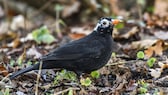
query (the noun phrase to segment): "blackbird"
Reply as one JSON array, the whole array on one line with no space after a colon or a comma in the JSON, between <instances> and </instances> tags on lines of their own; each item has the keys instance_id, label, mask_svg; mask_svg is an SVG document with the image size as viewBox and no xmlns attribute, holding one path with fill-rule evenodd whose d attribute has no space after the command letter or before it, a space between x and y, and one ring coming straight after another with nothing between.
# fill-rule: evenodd
<instances>
[{"instance_id":1,"label":"blackbird","mask_svg":"<svg viewBox=\"0 0 168 95\"><path fill-rule=\"evenodd\" d=\"M89 35L82 38L78 40L73 41L57 48L41 58L42 64L42 69L48 69L61 68L73 71L78 75L82 74L83 73L89 73L92 71L99 69L105 65L111 57L112 51L116 49L115 45L113 40L112 35L113 28L115 24L119 23L119 20L117 19L113 19L109 17L103 17L105 18L101 18L98 22L92 33L89 34ZM12 74L9 79L13 79L18 76L24 73L28 72L32 70L38 70L40 65L40 62L27 68L21 70Z\"/></svg>"}]
</instances>

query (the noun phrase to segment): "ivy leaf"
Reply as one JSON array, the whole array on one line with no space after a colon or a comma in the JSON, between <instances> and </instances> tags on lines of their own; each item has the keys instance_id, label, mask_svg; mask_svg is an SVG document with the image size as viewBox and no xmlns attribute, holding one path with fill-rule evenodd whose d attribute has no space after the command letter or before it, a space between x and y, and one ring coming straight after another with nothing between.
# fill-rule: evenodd
<instances>
[{"instance_id":1,"label":"ivy leaf","mask_svg":"<svg viewBox=\"0 0 168 95\"><path fill-rule=\"evenodd\" d=\"M156 58L152 57L153 58L148 59L147 64L149 67L153 67L154 63L156 62Z\"/></svg>"},{"instance_id":2,"label":"ivy leaf","mask_svg":"<svg viewBox=\"0 0 168 95\"><path fill-rule=\"evenodd\" d=\"M139 59L143 59L145 55L143 51L139 51L137 54L137 58Z\"/></svg>"},{"instance_id":3,"label":"ivy leaf","mask_svg":"<svg viewBox=\"0 0 168 95\"><path fill-rule=\"evenodd\" d=\"M42 42L49 44L53 42L54 42L55 38L51 35L49 34L45 34L47 35L43 35L41 41L42 39Z\"/></svg>"},{"instance_id":4,"label":"ivy leaf","mask_svg":"<svg viewBox=\"0 0 168 95\"><path fill-rule=\"evenodd\" d=\"M91 74L92 77L95 78L99 78L100 77L100 73L97 71L92 71Z\"/></svg>"},{"instance_id":5,"label":"ivy leaf","mask_svg":"<svg viewBox=\"0 0 168 95\"><path fill-rule=\"evenodd\" d=\"M49 31L46 26L44 26L39 29L34 30L32 33L33 39L39 44L43 43L41 42L49 44L53 42L54 42L55 38L49 33Z\"/></svg>"},{"instance_id":6,"label":"ivy leaf","mask_svg":"<svg viewBox=\"0 0 168 95\"><path fill-rule=\"evenodd\" d=\"M90 86L92 82L88 76L86 79L81 79L80 81L81 85L86 86Z\"/></svg>"}]
</instances>

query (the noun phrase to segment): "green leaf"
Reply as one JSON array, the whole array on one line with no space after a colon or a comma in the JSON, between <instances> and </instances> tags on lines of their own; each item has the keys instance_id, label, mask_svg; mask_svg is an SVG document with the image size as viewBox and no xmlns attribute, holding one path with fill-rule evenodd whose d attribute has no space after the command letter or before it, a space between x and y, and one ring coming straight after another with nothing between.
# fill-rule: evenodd
<instances>
[{"instance_id":1,"label":"green leaf","mask_svg":"<svg viewBox=\"0 0 168 95\"><path fill-rule=\"evenodd\" d=\"M156 58L152 57L153 58L148 59L147 64L149 67L153 67L154 63L156 62Z\"/></svg>"},{"instance_id":2,"label":"green leaf","mask_svg":"<svg viewBox=\"0 0 168 95\"><path fill-rule=\"evenodd\" d=\"M22 57L19 57L17 60L18 65L21 66L23 61Z\"/></svg>"},{"instance_id":3,"label":"green leaf","mask_svg":"<svg viewBox=\"0 0 168 95\"><path fill-rule=\"evenodd\" d=\"M10 91L9 88L6 88L4 94L5 95L10 95Z\"/></svg>"},{"instance_id":4,"label":"green leaf","mask_svg":"<svg viewBox=\"0 0 168 95\"><path fill-rule=\"evenodd\" d=\"M63 10L63 6L62 6L58 4L56 4L54 9L56 10L54 11L62 11Z\"/></svg>"},{"instance_id":5,"label":"green leaf","mask_svg":"<svg viewBox=\"0 0 168 95\"><path fill-rule=\"evenodd\" d=\"M137 54L137 58L139 59L143 59L145 55L143 51L139 51Z\"/></svg>"},{"instance_id":6,"label":"green leaf","mask_svg":"<svg viewBox=\"0 0 168 95\"><path fill-rule=\"evenodd\" d=\"M91 74L92 77L95 78L99 78L100 77L100 73L97 71L92 71Z\"/></svg>"},{"instance_id":7,"label":"green leaf","mask_svg":"<svg viewBox=\"0 0 168 95\"><path fill-rule=\"evenodd\" d=\"M15 62L15 61L11 59L10 61L10 65L13 66L14 66Z\"/></svg>"},{"instance_id":8,"label":"green leaf","mask_svg":"<svg viewBox=\"0 0 168 95\"><path fill-rule=\"evenodd\" d=\"M49 34L45 34L47 35L43 35L41 41L42 39L42 42L49 44L53 42L54 42L55 38L51 35Z\"/></svg>"},{"instance_id":9,"label":"green leaf","mask_svg":"<svg viewBox=\"0 0 168 95\"><path fill-rule=\"evenodd\" d=\"M68 93L68 95L73 95L73 90L71 88Z\"/></svg>"},{"instance_id":10,"label":"green leaf","mask_svg":"<svg viewBox=\"0 0 168 95\"><path fill-rule=\"evenodd\" d=\"M71 81L76 81L76 74L75 73L70 71L62 70L61 72L57 73L57 74L54 80L54 84L58 84L59 82L60 81L65 80L63 79Z\"/></svg>"},{"instance_id":11,"label":"green leaf","mask_svg":"<svg viewBox=\"0 0 168 95\"><path fill-rule=\"evenodd\" d=\"M27 62L28 65L32 65L32 62L30 61Z\"/></svg>"},{"instance_id":12,"label":"green leaf","mask_svg":"<svg viewBox=\"0 0 168 95\"><path fill-rule=\"evenodd\" d=\"M80 81L81 85L86 86L90 86L92 82L88 76L86 79L81 79Z\"/></svg>"},{"instance_id":13,"label":"green leaf","mask_svg":"<svg viewBox=\"0 0 168 95\"><path fill-rule=\"evenodd\" d=\"M120 23L116 25L115 24L115 28L120 29L124 28L124 23Z\"/></svg>"},{"instance_id":14,"label":"green leaf","mask_svg":"<svg viewBox=\"0 0 168 95\"><path fill-rule=\"evenodd\" d=\"M112 52L112 57L116 57L116 53L114 52Z\"/></svg>"},{"instance_id":15,"label":"green leaf","mask_svg":"<svg viewBox=\"0 0 168 95\"><path fill-rule=\"evenodd\" d=\"M110 11L108 7L104 7L103 10L106 14L110 13Z\"/></svg>"},{"instance_id":16,"label":"green leaf","mask_svg":"<svg viewBox=\"0 0 168 95\"><path fill-rule=\"evenodd\" d=\"M154 6L148 6L146 10L151 13L155 12L154 11Z\"/></svg>"},{"instance_id":17,"label":"green leaf","mask_svg":"<svg viewBox=\"0 0 168 95\"><path fill-rule=\"evenodd\" d=\"M67 26L65 22L61 19L59 19L59 23L63 25L63 26Z\"/></svg>"},{"instance_id":18,"label":"green leaf","mask_svg":"<svg viewBox=\"0 0 168 95\"><path fill-rule=\"evenodd\" d=\"M148 90L146 89L148 88L140 87L140 93L142 94L147 93Z\"/></svg>"},{"instance_id":19,"label":"green leaf","mask_svg":"<svg viewBox=\"0 0 168 95\"><path fill-rule=\"evenodd\" d=\"M55 38L49 33L49 31L46 26L44 26L39 29L34 30L32 33L33 39L39 44L43 42L44 43L50 44L50 43L54 42Z\"/></svg>"}]
</instances>

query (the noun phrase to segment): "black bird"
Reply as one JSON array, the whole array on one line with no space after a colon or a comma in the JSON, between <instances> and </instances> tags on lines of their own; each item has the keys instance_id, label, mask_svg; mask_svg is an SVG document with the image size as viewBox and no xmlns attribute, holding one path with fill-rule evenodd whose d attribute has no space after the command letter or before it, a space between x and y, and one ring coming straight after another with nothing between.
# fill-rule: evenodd
<instances>
[{"instance_id":1,"label":"black bird","mask_svg":"<svg viewBox=\"0 0 168 95\"><path fill-rule=\"evenodd\" d=\"M79 75L82 73L89 73L92 71L99 69L105 65L107 63L111 56L113 50L114 51L116 49L114 42L112 38L112 33L114 25L118 23L119 21L120 20L109 18L111 17L107 17L105 18L101 18L98 22L92 33L85 37L78 40L73 41L69 43L59 47L54 50L41 58L42 64L42 69L43 69L63 68L72 71L73 71ZM12 74L9 79L13 79L18 76L24 73L28 72L32 70L38 70L40 65L40 62L36 64L27 68L21 70Z\"/></svg>"}]
</instances>

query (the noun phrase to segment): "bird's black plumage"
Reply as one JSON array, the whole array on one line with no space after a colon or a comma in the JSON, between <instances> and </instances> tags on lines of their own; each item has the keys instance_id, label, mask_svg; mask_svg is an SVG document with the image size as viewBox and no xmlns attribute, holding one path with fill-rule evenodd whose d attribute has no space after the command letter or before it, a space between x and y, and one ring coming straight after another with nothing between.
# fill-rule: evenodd
<instances>
[{"instance_id":1,"label":"bird's black plumage","mask_svg":"<svg viewBox=\"0 0 168 95\"><path fill-rule=\"evenodd\" d=\"M73 71L79 74L80 73L88 73L94 70L96 70L102 67L107 63L110 58L111 54L114 49L113 46L113 42L114 44L112 37L113 25L112 23L113 19L111 18L101 18L97 24L97 25L92 33L85 37L78 40L73 41L58 48L57 48L51 52L41 58L43 64L42 65L42 69L65 68L63 69L65 69ZM24 73L28 72L32 70L37 70L39 69L39 65L40 63L34 65L24 69L12 74L10 77L10 79L12 79Z\"/></svg>"}]
</instances>

